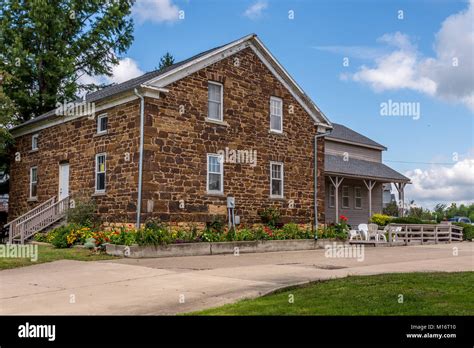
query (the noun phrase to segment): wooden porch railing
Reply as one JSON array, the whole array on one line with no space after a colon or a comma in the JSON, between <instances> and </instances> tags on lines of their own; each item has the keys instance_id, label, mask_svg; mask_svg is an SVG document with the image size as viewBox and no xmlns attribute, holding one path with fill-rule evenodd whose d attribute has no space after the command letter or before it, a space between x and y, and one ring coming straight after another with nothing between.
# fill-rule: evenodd
<instances>
[{"instance_id":1,"label":"wooden porch railing","mask_svg":"<svg viewBox=\"0 0 474 348\"><path fill-rule=\"evenodd\" d=\"M22 245L27 238L28 238L59 220L63 217L69 208L69 197L66 197L56 202L55 201L55 197L52 198L34 208L25 214L10 222L5 226L9 226L9 243L12 244L14 239L19 240Z\"/></svg>"},{"instance_id":2,"label":"wooden porch railing","mask_svg":"<svg viewBox=\"0 0 474 348\"><path fill-rule=\"evenodd\" d=\"M406 245L414 243L412 242L423 244L432 242L436 244L440 242L462 241L463 232L462 234L463 227L448 223L450 224L389 224L390 227L388 231L388 242L393 243L402 242ZM397 227L401 231L396 231Z\"/></svg>"}]
</instances>

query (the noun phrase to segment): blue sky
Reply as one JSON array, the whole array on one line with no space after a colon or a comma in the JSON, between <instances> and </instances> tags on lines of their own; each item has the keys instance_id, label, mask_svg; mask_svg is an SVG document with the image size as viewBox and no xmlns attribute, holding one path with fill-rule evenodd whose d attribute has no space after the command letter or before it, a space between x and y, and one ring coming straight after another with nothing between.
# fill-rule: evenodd
<instances>
[{"instance_id":1,"label":"blue sky","mask_svg":"<svg viewBox=\"0 0 474 348\"><path fill-rule=\"evenodd\" d=\"M158 65L159 57L169 50L178 61L207 49L224 44L250 33L256 33L280 62L316 103L331 121L344 124L387 146L389 150L384 155L385 163L413 178L414 183L408 191L407 197L427 207L438 201L474 202L474 160L473 147L474 81L473 53L474 49L473 10L467 1L314 1L309 0L291 1L238 0L232 1L182 0L138 0L133 12L135 23L135 40L124 58L126 62L112 79L119 81L153 69ZM419 119L409 116L381 116L380 104L387 101L419 103L420 111ZM289 19L289 10L294 11L294 19ZM349 59L348 67L342 64L345 57ZM388 161L416 162L404 163Z\"/></svg>"}]
</instances>

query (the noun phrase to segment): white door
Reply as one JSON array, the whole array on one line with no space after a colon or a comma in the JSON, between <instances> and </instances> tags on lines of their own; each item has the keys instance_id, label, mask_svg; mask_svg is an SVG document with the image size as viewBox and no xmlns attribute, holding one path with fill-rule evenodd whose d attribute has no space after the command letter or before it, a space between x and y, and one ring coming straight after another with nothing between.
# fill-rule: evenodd
<instances>
[{"instance_id":1,"label":"white door","mask_svg":"<svg viewBox=\"0 0 474 348\"><path fill-rule=\"evenodd\" d=\"M65 164L60 164L59 171L59 200L63 199L69 195L69 164L67 163Z\"/></svg>"}]
</instances>

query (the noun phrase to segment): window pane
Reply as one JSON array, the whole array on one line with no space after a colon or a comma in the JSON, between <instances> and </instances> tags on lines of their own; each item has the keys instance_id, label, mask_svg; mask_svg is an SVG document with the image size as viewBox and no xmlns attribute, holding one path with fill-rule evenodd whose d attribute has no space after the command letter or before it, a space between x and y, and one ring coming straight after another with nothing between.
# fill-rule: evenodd
<instances>
[{"instance_id":1,"label":"window pane","mask_svg":"<svg viewBox=\"0 0 474 348\"><path fill-rule=\"evenodd\" d=\"M271 129L281 131L281 117L272 115L271 118Z\"/></svg>"},{"instance_id":2,"label":"window pane","mask_svg":"<svg viewBox=\"0 0 474 348\"><path fill-rule=\"evenodd\" d=\"M209 101L213 101L218 102L220 103L221 99L221 87L220 85L210 84L208 85L209 97Z\"/></svg>"},{"instance_id":3,"label":"window pane","mask_svg":"<svg viewBox=\"0 0 474 348\"><path fill-rule=\"evenodd\" d=\"M99 131L106 131L107 129L108 123L108 119L107 117L103 117L99 119Z\"/></svg>"},{"instance_id":4,"label":"window pane","mask_svg":"<svg viewBox=\"0 0 474 348\"><path fill-rule=\"evenodd\" d=\"M273 164L272 165L272 173L271 177L277 179L281 179L281 165Z\"/></svg>"},{"instance_id":5,"label":"window pane","mask_svg":"<svg viewBox=\"0 0 474 348\"><path fill-rule=\"evenodd\" d=\"M105 173L98 173L97 176L97 190L105 190Z\"/></svg>"},{"instance_id":6,"label":"window pane","mask_svg":"<svg viewBox=\"0 0 474 348\"><path fill-rule=\"evenodd\" d=\"M213 119L220 120L221 118L220 111L220 103L212 101L209 101L208 105L209 111L208 118Z\"/></svg>"},{"instance_id":7,"label":"window pane","mask_svg":"<svg viewBox=\"0 0 474 348\"><path fill-rule=\"evenodd\" d=\"M36 182L37 180L37 168L32 168L31 171L31 182Z\"/></svg>"},{"instance_id":8,"label":"window pane","mask_svg":"<svg viewBox=\"0 0 474 348\"><path fill-rule=\"evenodd\" d=\"M32 183L31 188L31 197L36 197L37 195L37 185L36 183Z\"/></svg>"},{"instance_id":9,"label":"window pane","mask_svg":"<svg viewBox=\"0 0 474 348\"><path fill-rule=\"evenodd\" d=\"M214 173L219 173L221 172L220 169L219 157L215 156L210 156L209 159L209 166L208 171Z\"/></svg>"},{"instance_id":10,"label":"window pane","mask_svg":"<svg viewBox=\"0 0 474 348\"><path fill-rule=\"evenodd\" d=\"M272 186L271 184L272 190L271 194L275 196L281 196L282 194L282 181L277 179L273 179L272 182Z\"/></svg>"},{"instance_id":11,"label":"window pane","mask_svg":"<svg viewBox=\"0 0 474 348\"><path fill-rule=\"evenodd\" d=\"M219 174L214 174L210 173L209 176L209 185L208 190L211 191L221 191L221 175Z\"/></svg>"}]
</instances>

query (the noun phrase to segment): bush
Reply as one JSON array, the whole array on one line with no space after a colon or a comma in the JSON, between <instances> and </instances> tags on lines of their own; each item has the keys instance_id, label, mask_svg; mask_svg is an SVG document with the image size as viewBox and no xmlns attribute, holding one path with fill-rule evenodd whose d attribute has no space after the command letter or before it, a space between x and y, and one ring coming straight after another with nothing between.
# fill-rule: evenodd
<instances>
[{"instance_id":1,"label":"bush","mask_svg":"<svg viewBox=\"0 0 474 348\"><path fill-rule=\"evenodd\" d=\"M100 225L100 220L96 213L97 208L95 203L90 200L77 200L74 208L69 209L67 212L67 219L68 223L70 223L86 227L92 228L96 226Z\"/></svg>"},{"instance_id":2,"label":"bush","mask_svg":"<svg viewBox=\"0 0 474 348\"><path fill-rule=\"evenodd\" d=\"M136 232L136 243L141 246L150 245L162 245L169 244L172 240L169 232L165 229L161 228L156 229L144 228L146 229L141 229Z\"/></svg>"},{"instance_id":3,"label":"bush","mask_svg":"<svg viewBox=\"0 0 474 348\"><path fill-rule=\"evenodd\" d=\"M269 207L260 212L259 213L259 217L260 216L263 223L266 224L271 227L276 227L278 222L280 218L280 212L277 208L273 207Z\"/></svg>"},{"instance_id":4,"label":"bush","mask_svg":"<svg viewBox=\"0 0 474 348\"><path fill-rule=\"evenodd\" d=\"M34 235L34 240L38 242L48 242L47 235L47 233L38 233Z\"/></svg>"},{"instance_id":5,"label":"bush","mask_svg":"<svg viewBox=\"0 0 474 348\"><path fill-rule=\"evenodd\" d=\"M55 229L48 233L47 240L51 242L51 244L57 248L68 248L72 245L68 241L67 237L71 231L71 225L65 225L67 226L62 226Z\"/></svg>"},{"instance_id":6,"label":"bush","mask_svg":"<svg viewBox=\"0 0 474 348\"><path fill-rule=\"evenodd\" d=\"M373 214L369 222L377 224L379 226L385 226L392 221L392 217L382 214Z\"/></svg>"},{"instance_id":7,"label":"bush","mask_svg":"<svg viewBox=\"0 0 474 348\"><path fill-rule=\"evenodd\" d=\"M474 237L474 225L469 224L465 223L455 223L453 224L463 228L463 240L467 240L472 241Z\"/></svg>"}]
</instances>

